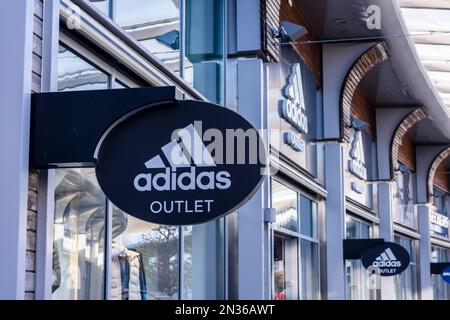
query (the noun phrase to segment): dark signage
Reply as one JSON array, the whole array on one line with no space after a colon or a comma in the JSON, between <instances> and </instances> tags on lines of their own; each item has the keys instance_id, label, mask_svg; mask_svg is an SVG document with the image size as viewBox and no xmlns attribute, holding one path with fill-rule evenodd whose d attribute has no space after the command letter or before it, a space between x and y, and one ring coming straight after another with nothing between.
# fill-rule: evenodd
<instances>
[{"instance_id":1,"label":"dark signage","mask_svg":"<svg viewBox=\"0 0 450 320\"><path fill-rule=\"evenodd\" d=\"M101 188L108 198L119 208L127 213L145 221L168 225L186 225L203 223L230 213L242 206L257 190L262 182L265 168L266 154L264 145L257 130L247 121L234 111L212 104L195 101L181 101L148 107L125 116L111 127L105 134L99 143L96 153L96 175Z\"/></svg>"},{"instance_id":2,"label":"dark signage","mask_svg":"<svg viewBox=\"0 0 450 320\"><path fill-rule=\"evenodd\" d=\"M395 243L387 242L386 242L372 246L370 246L362 256L362 262L364 267L377 273L381 276L391 276L399 274L405 270L409 265L410 261L410 257L407 251L401 246Z\"/></svg>"},{"instance_id":3,"label":"dark signage","mask_svg":"<svg viewBox=\"0 0 450 320\"><path fill-rule=\"evenodd\" d=\"M447 267L443 269L441 275L444 281L448 283L450 283L450 267Z\"/></svg>"}]
</instances>

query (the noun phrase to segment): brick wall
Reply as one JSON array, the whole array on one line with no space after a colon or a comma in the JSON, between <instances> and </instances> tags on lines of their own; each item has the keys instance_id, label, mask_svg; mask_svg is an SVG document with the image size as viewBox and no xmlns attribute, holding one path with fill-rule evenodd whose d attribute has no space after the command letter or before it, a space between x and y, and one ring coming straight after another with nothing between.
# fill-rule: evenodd
<instances>
[{"instance_id":1,"label":"brick wall","mask_svg":"<svg viewBox=\"0 0 450 320\"><path fill-rule=\"evenodd\" d=\"M407 132L416 124L427 117L427 115L422 108L418 108L405 117L399 125L394 134L391 143L391 175L394 181L397 177L394 170L397 166L398 161L400 161L409 167L413 170L415 170L415 152L411 139L407 136Z\"/></svg>"},{"instance_id":2,"label":"brick wall","mask_svg":"<svg viewBox=\"0 0 450 320\"><path fill-rule=\"evenodd\" d=\"M359 119L369 124L369 127L363 129L370 133L373 138L376 129L375 120L374 107L370 103L365 96L361 88L362 87L357 87L354 94L352 99L351 110L351 117Z\"/></svg>"},{"instance_id":3,"label":"brick wall","mask_svg":"<svg viewBox=\"0 0 450 320\"><path fill-rule=\"evenodd\" d=\"M434 180L434 185L447 192L450 193L449 172L449 167L443 163L437 168Z\"/></svg>"},{"instance_id":4,"label":"brick wall","mask_svg":"<svg viewBox=\"0 0 450 320\"><path fill-rule=\"evenodd\" d=\"M410 138L406 135L402 138L402 143L399 149L398 156L398 161L407 166L410 170L415 171L416 171L416 163L415 150L415 146Z\"/></svg>"},{"instance_id":5,"label":"brick wall","mask_svg":"<svg viewBox=\"0 0 450 320\"><path fill-rule=\"evenodd\" d=\"M36 236L37 205L38 185L38 172L30 168L29 175L28 205L27 218L27 224L26 263L25 299L30 300L35 299L35 286ZM37 93L41 91L41 79L42 57L42 42L43 20L43 0L34 0L33 33L32 75L32 92Z\"/></svg>"},{"instance_id":6,"label":"brick wall","mask_svg":"<svg viewBox=\"0 0 450 320\"><path fill-rule=\"evenodd\" d=\"M433 162L429 171L427 179L428 195L428 201L430 202L432 201L432 197L433 189L434 184L442 182L443 178L437 178L440 180L436 180L438 170L442 173L442 169L440 168L443 163L444 160L448 157L450 157L450 147L448 148L447 148L436 157ZM447 181L445 184L448 183Z\"/></svg>"},{"instance_id":7,"label":"brick wall","mask_svg":"<svg viewBox=\"0 0 450 320\"><path fill-rule=\"evenodd\" d=\"M290 5L288 0L281 0L280 21L287 21L301 25L307 28L309 34L307 34L297 41L316 41L320 39L313 31L311 25L303 13L299 1L292 1L292 8ZM322 49L320 44L294 44L293 48L306 64L314 75L318 85L322 85Z\"/></svg>"},{"instance_id":8,"label":"brick wall","mask_svg":"<svg viewBox=\"0 0 450 320\"><path fill-rule=\"evenodd\" d=\"M359 84L364 77L373 67L389 58L390 53L385 42L382 42L377 44L364 53L356 62L351 69L343 86L341 93L340 109L341 111L341 140L345 142L350 142L350 131L348 127L351 121L351 117L353 105L353 99L357 91Z\"/></svg>"}]
</instances>

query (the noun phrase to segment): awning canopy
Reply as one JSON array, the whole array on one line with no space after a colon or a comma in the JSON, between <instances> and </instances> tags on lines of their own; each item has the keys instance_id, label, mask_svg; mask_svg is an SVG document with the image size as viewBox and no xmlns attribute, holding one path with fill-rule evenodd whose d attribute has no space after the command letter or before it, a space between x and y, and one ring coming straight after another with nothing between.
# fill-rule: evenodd
<instances>
[{"instance_id":1,"label":"awning canopy","mask_svg":"<svg viewBox=\"0 0 450 320\"><path fill-rule=\"evenodd\" d=\"M450 0L401 0L400 3L402 14L408 29L408 34L414 43L418 57L427 71L429 77L438 92L443 103L450 109Z\"/></svg>"}]
</instances>

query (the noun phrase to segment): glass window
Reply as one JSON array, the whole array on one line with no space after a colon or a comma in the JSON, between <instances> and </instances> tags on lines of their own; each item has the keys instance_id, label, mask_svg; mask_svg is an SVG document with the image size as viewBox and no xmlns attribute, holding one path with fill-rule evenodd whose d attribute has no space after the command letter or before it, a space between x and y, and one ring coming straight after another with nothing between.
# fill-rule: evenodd
<instances>
[{"instance_id":1,"label":"glass window","mask_svg":"<svg viewBox=\"0 0 450 320\"><path fill-rule=\"evenodd\" d=\"M278 235L274 235L274 296L274 300L295 300L299 298L298 291L298 253L297 238L285 237Z\"/></svg>"},{"instance_id":2,"label":"glass window","mask_svg":"<svg viewBox=\"0 0 450 320\"><path fill-rule=\"evenodd\" d=\"M224 299L225 268L224 219L207 224L182 228L157 225L138 220L116 208L106 199L95 178L95 169L55 169L55 204L53 266L52 290L54 299L105 299L105 292L110 299L133 300L174 299ZM58 59L58 87L60 91L99 89L106 89L110 87L111 77L61 44ZM127 87L122 81L115 80L111 87L118 88ZM112 229L106 233L107 221L111 221ZM180 270L184 270L183 276L184 282L180 283ZM105 284L106 270L110 276ZM180 234L185 236L180 242Z\"/></svg>"},{"instance_id":3,"label":"glass window","mask_svg":"<svg viewBox=\"0 0 450 320\"><path fill-rule=\"evenodd\" d=\"M217 103L223 103L223 99L224 93L222 89L224 82L223 76L224 60L224 0L186 0L186 46L185 69L185 80L201 93L210 101Z\"/></svg>"},{"instance_id":4,"label":"glass window","mask_svg":"<svg viewBox=\"0 0 450 320\"><path fill-rule=\"evenodd\" d=\"M286 229L291 231L298 232L298 222L297 199L297 192L273 180L272 187L272 206L276 212L276 228Z\"/></svg>"},{"instance_id":5,"label":"glass window","mask_svg":"<svg viewBox=\"0 0 450 320\"><path fill-rule=\"evenodd\" d=\"M417 299L417 264L416 249L413 240L399 235L394 236L395 243L396 243L402 246L407 250L409 254L411 259L410 264L406 270L400 274L395 276L395 282L396 296L397 300L410 300Z\"/></svg>"},{"instance_id":6,"label":"glass window","mask_svg":"<svg viewBox=\"0 0 450 320\"><path fill-rule=\"evenodd\" d=\"M377 289L369 286L370 280L370 273L363 267L361 260L345 260L346 284L346 299L351 300L373 300L377 299ZM346 239L367 239L372 238L372 226L369 224L348 215L346 217Z\"/></svg>"},{"instance_id":7,"label":"glass window","mask_svg":"<svg viewBox=\"0 0 450 320\"><path fill-rule=\"evenodd\" d=\"M111 259L111 300L169 300L178 299L179 277L178 271L179 261L178 251L179 239L178 228L170 226L161 226L142 221L124 213L116 208L113 208L113 227Z\"/></svg>"},{"instance_id":8,"label":"glass window","mask_svg":"<svg viewBox=\"0 0 450 320\"><path fill-rule=\"evenodd\" d=\"M394 186L394 198L393 205L394 221L414 229L418 228L417 227L417 219L416 208L414 205L415 195L415 191L414 187L415 183L415 174L404 165L403 164L399 164L400 171L397 174L397 180Z\"/></svg>"},{"instance_id":9,"label":"glass window","mask_svg":"<svg viewBox=\"0 0 450 320\"><path fill-rule=\"evenodd\" d=\"M318 217L317 216L317 204L310 199L302 195L300 197L300 205L301 233L312 238L317 238L317 221Z\"/></svg>"},{"instance_id":10,"label":"glass window","mask_svg":"<svg viewBox=\"0 0 450 320\"><path fill-rule=\"evenodd\" d=\"M320 298L320 290L319 285L320 281L318 269L320 268L319 263L319 255L318 244L313 242L301 239L301 269L302 299L309 300L316 300Z\"/></svg>"},{"instance_id":11,"label":"glass window","mask_svg":"<svg viewBox=\"0 0 450 320\"><path fill-rule=\"evenodd\" d=\"M442 278L442 276L438 274L431 275L433 290L433 298L436 300L450 300L450 285L445 282ZM450 257L450 250L442 247L435 246L431 246L431 262L434 263L444 262L448 262Z\"/></svg>"},{"instance_id":12,"label":"glass window","mask_svg":"<svg viewBox=\"0 0 450 320\"><path fill-rule=\"evenodd\" d=\"M89 2L100 11L104 14L109 16L110 14L110 0L86 0Z\"/></svg>"},{"instance_id":13,"label":"glass window","mask_svg":"<svg viewBox=\"0 0 450 320\"><path fill-rule=\"evenodd\" d=\"M184 227L184 257L183 261L184 267L183 299L207 300L216 299L224 299L224 268L225 264L224 259L224 219L204 224Z\"/></svg>"},{"instance_id":14,"label":"glass window","mask_svg":"<svg viewBox=\"0 0 450 320\"><path fill-rule=\"evenodd\" d=\"M58 64L58 91L94 90L103 89L108 89L109 79L108 75L61 44L59 47Z\"/></svg>"},{"instance_id":15,"label":"glass window","mask_svg":"<svg viewBox=\"0 0 450 320\"><path fill-rule=\"evenodd\" d=\"M176 73L180 72L180 1L176 0L115 0L114 13L114 18L117 24L137 40L160 60L170 69Z\"/></svg>"},{"instance_id":16,"label":"glass window","mask_svg":"<svg viewBox=\"0 0 450 320\"><path fill-rule=\"evenodd\" d=\"M55 199L53 255L52 298L58 300L95 300L104 298L104 279L105 235L104 231L105 219L106 198L100 189L97 183L94 169L61 169L56 171L55 178Z\"/></svg>"}]
</instances>

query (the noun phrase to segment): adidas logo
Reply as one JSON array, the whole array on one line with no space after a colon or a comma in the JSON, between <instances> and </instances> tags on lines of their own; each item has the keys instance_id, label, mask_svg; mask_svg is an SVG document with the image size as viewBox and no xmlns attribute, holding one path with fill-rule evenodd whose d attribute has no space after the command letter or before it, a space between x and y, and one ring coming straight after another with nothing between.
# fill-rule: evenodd
<instances>
[{"instance_id":1,"label":"adidas logo","mask_svg":"<svg viewBox=\"0 0 450 320\"><path fill-rule=\"evenodd\" d=\"M396 267L401 267L401 262L397 260L397 259L390 248L387 248L384 252L379 255L372 264L375 267L383 268Z\"/></svg>"},{"instance_id":2,"label":"adidas logo","mask_svg":"<svg viewBox=\"0 0 450 320\"><path fill-rule=\"evenodd\" d=\"M301 132L307 134L308 132L308 119L305 113L304 93L303 91L301 69L300 65L301 64L297 63L292 66L291 74L288 79L288 83L283 92L283 94L287 100L284 100L282 104L281 111L282 117L286 120Z\"/></svg>"},{"instance_id":3,"label":"adidas logo","mask_svg":"<svg viewBox=\"0 0 450 320\"><path fill-rule=\"evenodd\" d=\"M163 172L153 173L142 173L136 176L134 180L134 186L136 190L141 192L150 191L172 191L181 190L186 191L199 189L204 190L208 190L219 189L224 190L231 187L231 176L229 172L225 171L204 171L205 168L215 168L216 164L212 156L192 123L186 127L177 133L177 139L173 140L161 148L162 154L152 158L144 164L146 168L154 171L164 169ZM164 163L163 157L168 162ZM180 169L184 172L179 173Z\"/></svg>"}]
</instances>

